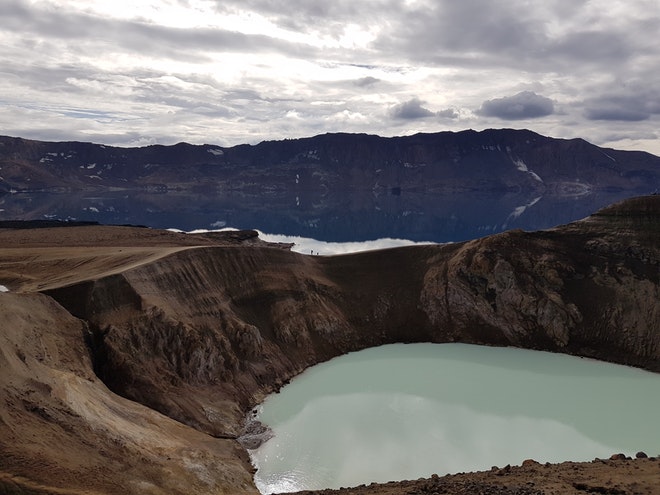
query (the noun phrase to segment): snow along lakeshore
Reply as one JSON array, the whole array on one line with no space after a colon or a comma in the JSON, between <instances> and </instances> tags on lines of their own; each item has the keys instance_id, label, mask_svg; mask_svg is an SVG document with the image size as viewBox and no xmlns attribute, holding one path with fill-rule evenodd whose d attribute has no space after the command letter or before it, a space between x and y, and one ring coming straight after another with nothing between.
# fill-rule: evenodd
<instances>
[{"instance_id":1,"label":"snow along lakeshore","mask_svg":"<svg viewBox=\"0 0 660 495\"><path fill-rule=\"evenodd\" d=\"M260 239L266 242L277 243L289 243L293 244L292 251L303 254L316 255L336 255L406 246L436 244L432 242L417 242L405 239L388 238L384 238L366 241L352 242L330 242L297 236L292 236L277 234L269 234L257 230ZM219 230L197 229L186 233L193 234L239 230L232 228L217 229ZM167 229L174 232L182 232L181 230L175 229Z\"/></svg>"}]
</instances>

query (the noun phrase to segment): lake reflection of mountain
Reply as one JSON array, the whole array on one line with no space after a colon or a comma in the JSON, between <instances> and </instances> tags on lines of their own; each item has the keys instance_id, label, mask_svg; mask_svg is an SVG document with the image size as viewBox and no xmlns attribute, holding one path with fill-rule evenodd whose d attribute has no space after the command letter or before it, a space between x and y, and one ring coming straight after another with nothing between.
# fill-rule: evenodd
<instances>
[{"instance_id":1,"label":"lake reflection of mountain","mask_svg":"<svg viewBox=\"0 0 660 495\"><path fill-rule=\"evenodd\" d=\"M65 220L87 220L107 224L130 224L161 228L175 228L186 230L231 227L243 229L257 229L265 232L300 236L335 242L358 241L388 237L424 241L444 242L471 239L510 229L539 230L570 222L587 216L602 207L630 196L630 192L588 194L573 196L538 196L521 193L468 193L441 195L424 193L390 191L386 193L355 192L320 195L316 193L295 196L277 195L230 195L216 196L172 193L154 194L130 191L111 193L90 193L54 194L41 193L7 194L0 196L0 220L51 218Z\"/></svg>"},{"instance_id":2,"label":"lake reflection of mountain","mask_svg":"<svg viewBox=\"0 0 660 495\"><path fill-rule=\"evenodd\" d=\"M390 237L422 241L460 241L512 229L538 230L580 219L609 204L631 196L651 193L660 187L660 158L646 153L600 148L581 139L554 139L527 130L491 129L482 131L443 132L386 138L372 135L339 133L229 147L185 144L122 148L81 142L43 142L0 136L0 220L73 219L111 224L133 224L186 230L231 227L338 242L359 241Z\"/></svg>"}]
</instances>

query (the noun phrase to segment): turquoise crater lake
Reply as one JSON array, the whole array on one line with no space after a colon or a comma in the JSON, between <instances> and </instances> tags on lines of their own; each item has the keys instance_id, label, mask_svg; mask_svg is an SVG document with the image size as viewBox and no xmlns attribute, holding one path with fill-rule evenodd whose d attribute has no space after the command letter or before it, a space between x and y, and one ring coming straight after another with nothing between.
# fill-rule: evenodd
<instances>
[{"instance_id":1,"label":"turquoise crater lake","mask_svg":"<svg viewBox=\"0 0 660 495\"><path fill-rule=\"evenodd\" d=\"M548 462L589 460L621 452L631 455L640 450L653 454L660 452L660 430L657 426L657 412L660 408L660 375L628 367L564 355L510 348L497 348L458 344L394 344L351 353L310 368L257 408L257 419L271 427L275 436L250 453L257 471L254 480L262 493L355 486L364 483L420 478L436 474L490 469L494 465L519 464L527 458Z\"/></svg>"}]
</instances>

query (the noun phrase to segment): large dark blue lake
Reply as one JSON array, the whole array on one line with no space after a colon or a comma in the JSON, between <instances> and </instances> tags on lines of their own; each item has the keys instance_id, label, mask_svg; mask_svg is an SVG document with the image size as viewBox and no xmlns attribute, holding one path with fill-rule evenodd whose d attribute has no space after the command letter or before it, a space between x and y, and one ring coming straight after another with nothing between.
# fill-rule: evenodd
<instances>
[{"instance_id":1,"label":"large dark blue lake","mask_svg":"<svg viewBox=\"0 0 660 495\"><path fill-rule=\"evenodd\" d=\"M368 192L309 194L304 197L264 194L251 196L242 194L197 195L171 192L160 194L131 191L119 191L110 193L86 193L76 192L64 194L24 193L0 195L0 220L52 219L94 221L106 224L129 224L160 228L174 228L183 230L224 228L257 229L266 233L305 237L325 241L339 242L372 240L382 238L398 238L416 241L446 242L467 240L511 229L536 230L552 227L585 217L602 207L630 196L631 192L585 192L571 196L553 195L539 196L522 192L479 192L443 195L409 192L377 194Z\"/></svg>"}]
</instances>

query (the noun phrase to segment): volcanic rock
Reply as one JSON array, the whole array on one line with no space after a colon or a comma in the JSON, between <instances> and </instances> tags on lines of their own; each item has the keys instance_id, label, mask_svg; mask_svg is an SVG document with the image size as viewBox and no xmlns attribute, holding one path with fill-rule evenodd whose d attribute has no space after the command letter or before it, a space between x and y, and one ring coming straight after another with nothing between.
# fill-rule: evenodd
<instances>
[{"instance_id":1,"label":"volcanic rock","mask_svg":"<svg viewBox=\"0 0 660 495\"><path fill-rule=\"evenodd\" d=\"M0 410L0 489L41 493L256 493L246 452L237 440L244 428L246 414L267 395L309 366L350 351L393 342L461 342L490 345L509 345L585 356L660 371L660 196L646 196L612 206L578 222L540 232L513 231L464 243L408 247L333 257L307 256L259 241L252 235L188 235L137 228L89 226L0 231L0 283L11 291L0 295L0 312L3 322L0 350L2 400ZM519 484L523 472L543 469L529 464L497 478ZM579 467L580 472L608 469L608 462ZM366 487L359 493L407 493L377 488ZM477 475L460 486L485 486Z\"/></svg>"}]
</instances>

